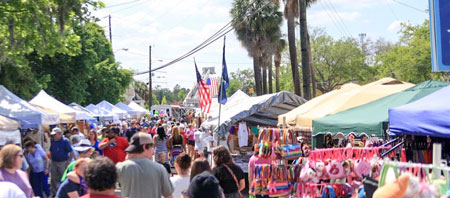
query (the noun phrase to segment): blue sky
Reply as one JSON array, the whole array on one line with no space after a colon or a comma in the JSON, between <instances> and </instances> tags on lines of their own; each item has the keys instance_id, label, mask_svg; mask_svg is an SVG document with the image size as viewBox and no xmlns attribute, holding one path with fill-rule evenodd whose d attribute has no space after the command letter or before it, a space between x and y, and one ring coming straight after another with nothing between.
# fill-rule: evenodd
<instances>
[{"instance_id":1,"label":"blue sky","mask_svg":"<svg viewBox=\"0 0 450 198\"><path fill-rule=\"evenodd\" d=\"M103 0L107 7L92 13L102 20L98 24L105 28L105 33L108 37L108 14L112 17L112 39L113 48L117 61L121 62L122 67L138 71L148 71L148 46L152 44L153 67L157 67L174 59L187 52L202 42L231 20L229 13L233 0ZM398 32L401 22L407 22L411 24L420 24L430 16L424 11L428 9L428 0L320 0L308 10L308 26L324 28L327 33L336 38L348 36L358 38L358 33L366 33L367 38L374 40L381 37L394 42L398 40ZM155 73L154 86L158 85L172 89L177 84L190 89L196 81L193 58L189 57L183 61ZM227 33L226 52L226 58L229 72L243 69L252 68L252 59L247 55L247 51L243 48L233 32ZM199 67L216 67L216 72L220 73L223 40L219 40L194 55ZM148 81L148 75L135 76L135 80ZM285 24L281 31L287 32ZM111 6L122 3L128 3L120 6ZM128 51L120 50L127 47Z\"/></svg>"}]
</instances>

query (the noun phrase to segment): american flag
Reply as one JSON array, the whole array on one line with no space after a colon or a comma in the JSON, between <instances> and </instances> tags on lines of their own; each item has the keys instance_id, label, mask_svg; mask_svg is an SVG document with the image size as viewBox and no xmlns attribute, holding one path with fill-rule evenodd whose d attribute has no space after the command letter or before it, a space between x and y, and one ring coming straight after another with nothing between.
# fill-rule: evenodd
<instances>
[{"instance_id":1,"label":"american flag","mask_svg":"<svg viewBox=\"0 0 450 198\"><path fill-rule=\"evenodd\" d=\"M217 95L218 93L218 87L217 78L215 77L211 77L207 79L207 83L206 83L210 90L211 97L213 97Z\"/></svg>"},{"instance_id":2,"label":"american flag","mask_svg":"<svg viewBox=\"0 0 450 198\"><path fill-rule=\"evenodd\" d=\"M196 64L196 63L194 58L194 62L196 71L198 91L199 98L199 102L202 112L204 112L209 113L212 101L211 98L210 94L210 90L208 86L204 83L199 72Z\"/></svg>"}]
</instances>

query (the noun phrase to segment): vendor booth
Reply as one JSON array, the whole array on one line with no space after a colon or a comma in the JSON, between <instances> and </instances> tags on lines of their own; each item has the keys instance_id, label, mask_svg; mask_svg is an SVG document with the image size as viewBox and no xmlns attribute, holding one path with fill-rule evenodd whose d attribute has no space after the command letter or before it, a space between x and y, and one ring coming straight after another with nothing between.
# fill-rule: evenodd
<instances>
[{"instance_id":1,"label":"vendor booth","mask_svg":"<svg viewBox=\"0 0 450 198\"><path fill-rule=\"evenodd\" d=\"M0 115L0 147L8 143L21 144L21 136L19 128L20 128L20 122Z\"/></svg>"},{"instance_id":2,"label":"vendor booth","mask_svg":"<svg viewBox=\"0 0 450 198\"><path fill-rule=\"evenodd\" d=\"M148 110L142 107L136 103L132 101L132 102L129 103L128 106L129 107L132 109L133 109L139 112L143 115L148 115L151 113Z\"/></svg>"},{"instance_id":3,"label":"vendor booth","mask_svg":"<svg viewBox=\"0 0 450 198\"><path fill-rule=\"evenodd\" d=\"M377 81L355 88L354 86L347 88L346 87L335 94L327 100L316 106L307 112L306 113L297 115L296 126L303 128L311 128L313 120L358 106L359 106L378 99L406 89L415 85L409 83L405 83L392 78L384 78Z\"/></svg>"},{"instance_id":4,"label":"vendor booth","mask_svg":"<svg viewBox=\"0 0 450 198\"><path fill-rule=\"evenodd\" d=\"M371 136L384 137L386 140L386 131L388 127L388 109L410 103L428 95L450 84L449 83L434 81L427 81L405 90L357 107L318 119L313 121L313 136L321 135L328 133L332 135L341 134L345 136L351 133L357 136L365 135L367 137ZM321 147L320 138L324 136L318 136L318 147Z\"/></svg>"},{"instance_id":5,"label":"vendor booth","mask_svg":"<svg viewBox=\"0 0 450 198\"><path fill-rule=\"evenodd\" d=\"M92 112L97 116L98 116L100 122L109 121L115 123L120 123L119 116L105 109L99 107L93 104L89 104L89 105L85 107L88 110Z\"/></svg>"},{"instance_id":6,"label":"vendor booth","mask_svg":"<svg viewBox=\"0 0 450 198\"><path fill-rule=\"evenodd\" d=\"M118 102L115 106L125 111L133 118L139 118L144 114L141 114L141 112L137 110L131 108L125 104L121 102Z\"/></svg>"},{"instance_id":7,"label":"vendor booth","mask_svg":"<svg viewBox=\"0 0 450 198\"><path fill-rule=\"evenodd\" d=\"M120 120L123 120L128 118L128 113L125 111L113 105L107 101L103 100L103 101L97 104L96 106L99 108L104 109L117 115L118 115Z\"/></svg>"},{"instance_id":8,"label":"vendor booth","mask_svg":"<svg viewBox=\"0 0 450 198\"><path fill-rule=\"evenodd\" d=\"M41 111L36 108L27 102L28 101L23 100L8 90L4 86L0 85L0 115L3 115L7 117L15 119L21 122L21 129L32 128L37 128L41 125L55 125L60 123L59 116L56 114L52 114Z\"/></svg>"},{"instance_id":9,"label":"vendor booth","mask_svg":"<svg viewBox=\"0 0 450 198\"><path fill-rule=\"evenodd\" d=\"M31 101L30 99L30 104L47 109L51 110L61 115L61 114L65 114L66 115L60 117L61 123L74 123L78 120L90 120L95 119L85 112L76 110L68 106L49 95L43 90L41 90ZM65 117L64 119L61 117Z\"/></svg>"}]
</instances>

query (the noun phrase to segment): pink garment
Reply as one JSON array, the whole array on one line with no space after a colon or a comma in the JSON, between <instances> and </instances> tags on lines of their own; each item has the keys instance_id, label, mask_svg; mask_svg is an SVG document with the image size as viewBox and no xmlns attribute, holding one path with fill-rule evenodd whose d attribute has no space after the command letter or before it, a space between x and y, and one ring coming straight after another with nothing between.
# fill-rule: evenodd
<instances>
[{"instance_id":1,"label":"pink garment","mask_svg":"<svg viewBox=\"0 0 450 198\"><path fill-rule=\"evenodd\" d=\"M186 132L187 137L188 135L188 140L191 141L195 141L194 134L196 130L195 129L191 130L189 128Z\"/></svg>"},{"instance_id":2,"label":"pink garment","mask_svg":"<svg viewBox=\"0 0 450 198\"><path fill-rule=\"evenodd\" d=\"M275 161L275 156L273 155L269 158L262 158L254 155L253 154L249 160L249 169L252 170L254 169L255 165L264 164L270 164Z\"/></svg>"},{"instance_id":3,"label":"pink garment","mask_svg":"<svg viewBox=\"0 0 450 198\"><path fill-rule=\"evenodd\" d=\"M7 181L16 184L25 194L27 198L30 198L34 196L32 188L29 182L28 176L27 175L24 171L18 170L16 170L16 173L12 174L8 172L3 168L1 168L0 171L0 181Z\"/></svg>"}]
</instances>

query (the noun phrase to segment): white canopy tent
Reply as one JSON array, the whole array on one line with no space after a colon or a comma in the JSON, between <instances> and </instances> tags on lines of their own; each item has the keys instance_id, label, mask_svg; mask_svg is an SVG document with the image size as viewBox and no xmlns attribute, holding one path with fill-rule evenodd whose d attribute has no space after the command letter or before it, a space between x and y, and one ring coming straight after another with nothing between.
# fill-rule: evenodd
<instances>
[{"instance_id":1,"label":"white canopy tent","mask_svg":"<svg viewBox=\"0 0 450 198\"><path fill-rule=\"evenodd\" d=\"M128 103L128 107L129 107L142 113L143 114L149 115L151 113L148 110L142 107L136 103L132 101L129 105Z\"/></svg>"},{"instance_id":2,"label":"white canopy tent","mask_svg":"<svg viewBox=\"0 0 450 198\"><path fill-rule=\"evenodd\" d=\"M78 120L91 120L94 118L85 112L76 110L68 106L49 95L43 90L41 90L30 102L31 104L48 109L52 110L56 112L65 114L70 116L72 120L66 120L66 122L71 123L75 123L77 119Z\"/></svg>"},{"instance_id":3,"label":"white canopy tent","mask_svg":"<svg viewBox=\"0 0 450 198\"><path fill-rule=\"evenodd\" d=\"M138 118L142 116L144 114L139 111L131 108L125 104L121 102L117 102L119 103L115 104L116 107L121 109L125 111L133 118Z\"/></svg>"},{"instance_id":4,"label":"white canopy tent","mask_svg":"<svg viewBox=\"0 0 450 198\"><path fill-rule=\"evenodd\" d=\"M115 123L120 123L119 116L105 109L97 107L97 106L93 104L89 104L89 105L85 107L88 110L92 112L98 116L100 121L111 121Z\"/></svg>"},{"instance_id":5,"label":"white canopy tent","mask_svg":"<svg viewBox=\"0 0 450 198\"><path fill-rule=\"evenodd\" d=\"M230 107L234 106L239 103L240 103L245 100L251 98L247 94L240 90L237 90L232 96L228 97L227 102L227 103L221 106L221 110L222 112ZM212 103L209 115L207 116L213 118L218 116L219 114L219 104L217 98L214 98L212 102Z\"/></svg>"},{"instance_id":6,"label":"white canopy tent","mask_svg":"<svg viewBox=\"0 0 450 198\"><path fill-rule=\"evenodd\" d=\"M220 129L218 130L221 135L224 135L228 128L233 124L240 121L244 121L254 125L269 126L277 126L277 116L287 112L306 102L306 100L301 97L286 91L254 97L244 98L232 103L224 105L221 111L220 124ZM207 130L212 130L217 131L218 121L219 117L216 116L201 124L201 128Z\"/></svg>"},{"instance_id":7,"label":"white canopy tent","mask_svg":"<svg viewBox=\"0 0 450 198\"><path fill-rule=\"evenodd\" d=\"M93 122L97 121L96 117L100 117L99 116L91 111L90 111L84 107L76 103L73 102L68 105L69 106L74 109L80 111L82 111L86 113L93 118L91 119L88 120L90 121L95 121Z\"/></svg>"},{"instance_id":8,"label":"white canopy tent","mask_svg":"<svg viewBox=\"0 0 450 198\"><path fill-rule=\"evenodd\" d=\"M128 117L128 113L125 111L115 106L107 101L103 100L103 101L97 104L96 106L100 108L104 109L118 115L120 120L124 119L127 119Z\"/></svg>"},{"instance_id":9,"label":"white canopy tent","mask_svg":"<svg viewBox=\"0 0 450 198\"><path fill-rule=\"evenodd\" d=\"M2 115L19 120L21 123L21 128L38 128L39 125L55 125L60 123L59 116L56 114L50 114L39 110L26 101L20 98L1 85L0 86L0 115Z\"/></svg>"}]
</instances>

